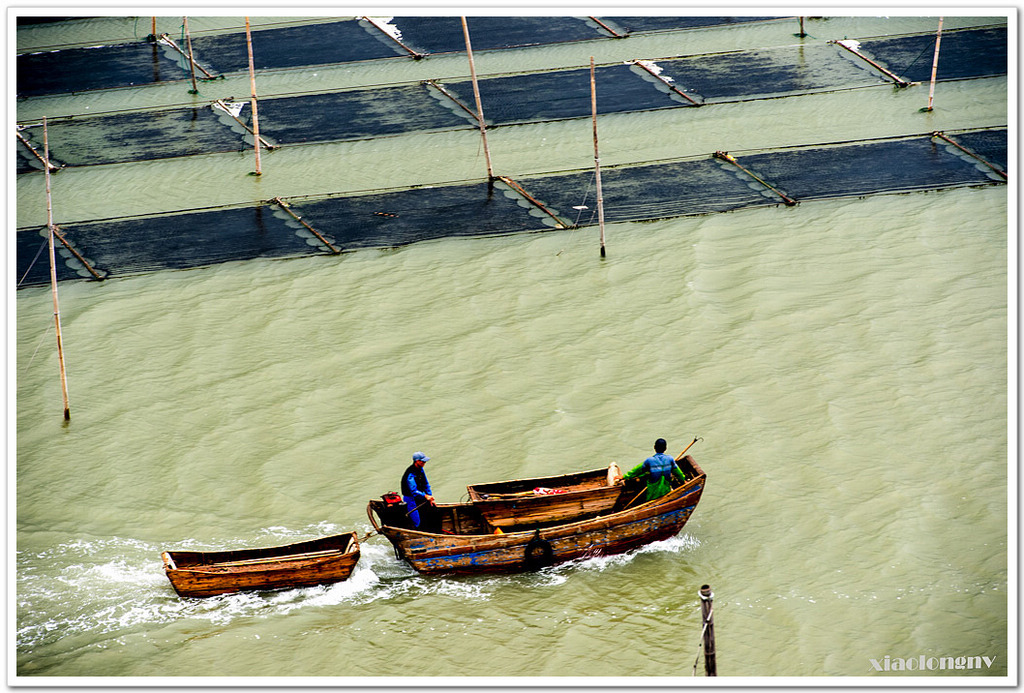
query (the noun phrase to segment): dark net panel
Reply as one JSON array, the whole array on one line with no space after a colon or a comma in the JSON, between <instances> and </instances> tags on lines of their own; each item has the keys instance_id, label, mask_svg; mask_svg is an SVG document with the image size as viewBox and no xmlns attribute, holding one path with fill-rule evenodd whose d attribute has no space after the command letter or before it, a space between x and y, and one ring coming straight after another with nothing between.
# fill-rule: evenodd
<instances>
[{"instance_id":1,"label":"dark net panel","mask_svg":"<svg viewBox=\"0 0 1024 693\"><path fill-rule=\"evenodd\" d=\"M606 223L641 221L727 211L756 205L777 203L779 199L763 192L763 187L743 182L714 159L602 169L602 190ZM596 224L596 194L593 171L524 179L519 181L528 192L562 217L581 226ZM587 210L573 209L585 205Z\"/></svg>"},{"instance_id":2,"label":"dark net panel","mask_svg":"<svg viewBox=\"0 0 1024 693\"><path fill-rule=\"evenodd\" d=\"M241 150L246 146L240 134L234 132L221 121L227 117L217 114L207 106L158 111L138 112L53 121L47 124L51 160L70 166L82 166L158 159ZM37 150L42 151L42 126L35 126L22 131Z\"/></svg>"},{"instance_id":3,"label":"dark net panel","mask_svg":"<svg viewBox=\"0 0 1024 693\"><path fill-rule=\"evenodd\" d=\"M621 34L642 32L665 31L735 25L753 22L768 21L778 19L774 17L730 17L641 16L637 17L599 17L599 19Z\"/></svg>"},{"instance_id":4,"label":"dark net panel","mask_svg":"<svg viewBox=\"0 0 1024 693\"><path fill-rule=\"evenodd\" d=\"M19 174L43 170L44 166L40 159L31 153L27 148L20 140L16 140L14 146L16 162L16 172ZM42 146L38 143L33 143L33 147L42 155ZM29 133L25 132L23 134L27 139ZM51 161L54 158L51 154Z\"/></svg>"},{"instance_id":5,"label":"dark net panel","mask_svg":"<svg viewBox=\"0 0 1024 693\"><path fill-rule=\"evenodd\" d=\"M47 284L50 282L50 273L47 232L45 228L42 229L27 229L16 231L16 276L15 281L19 287ZM58 281L82 278L80 274L68 264L67 259L59 252L65 247L55 238L55 253L57 276ZM84 276L90 276L87 271ZM65 250L65 254L71 254Z\"/></svg>"},{"instance_id":6,"label":"dark net panel","mask_svg":"<svg viewBox=\"0 0 1024 693\"><path fill-rule=\"evenodd\" d=\"M17 76L17 96L25 97L147 84L170 80L184 79L190 75L173 60L168 59L160 47L147 42L72 49L18 55L16 64Z\"/></svg>"},{"instance_id":7,"label":"dark net panel","mask_svg":"<svg viewBox=\"0 0 1024 693\"><path fill-rule=\"evenodd\" d=\"M761 154L736 158L742 165L798 201L802 200L865 195L880 193L931 189L969 184L992 183L991 178L970 163L947 152L944 145L927 137L911 139Z\"/></svg>"},{"instance_id":8,"label":"dark net panel","mask_svg":"<svg viewBox=\"0 0 1024 693\"><path fill-rule=\"evenodd\" d=\"M709 101L816 91L839 88L879 84L884 81L881 77L843 57L835 46L809 45L770 50L756 50L695 58L660 61L656 64L663 69L663 75L671 77L675 85L686 92L696 92Z\"/></svg>"},{"instance_id":9,"label":"dark net panel","mask_svg":"<svg viewBox=\"0 0 1024 693\"><path fill-rule=\"evenodd\" d=\"M305 96L276 98L259 101L260 134L271 137L279 144L346 140L408 132L475 126L468 114L460 115L441 101L452 102L428 85L419 84L410 86L388 87Z\"/></svg>"},{"instance_id":10,"label":"dark net panel","mask_svg":"<svg viewBox=\"0 0 1024 693\"><path fill-rule=\"evenodd\" d=\"M469 237L535 230L547 228L545 221L535 216L516 199L512 199L496 185L492 188L485 183L424 188L354 197L338 197L319 200L289 203L293 210L334 244L344 249L384 247L397 247L421 241L450 237Z\"/></svg>"},{"instance_id":11,"label":"dark net panel","mask_svg":"<svg viewBox=\"0 0 1024 693\"><path fill-rule=\"evenodd\" d=\"M988 130L948 135L951 139L980 157L989 163L1000 168L1003 172L1007 172L1007 164L1008 134L1006 129L1000 130Z\"/></svg>"},{"instance_id":12,"label":"dark net panel","mask_svg":"<svg viewBox=\"0 0 1024 693\"><path fill-rule=\"evenodd\" d=\"M395 57L407 54L373 27L367 29L357 20L343 21L252 31L253 59L255 69L289 68ZM193 53L197 61L217 72L228 73L248 70L248 52L243 21L240 33L192 37Z\"/></svg>"},{"instance_id":13,"label":"dark net panel","mask_svg":"<svg viewBox=\"0 0 1024 693\"><path fill-rule=\"evenodd\" d=\"M500 49L588 40L609 36L578 18L572 17L483 17L466 17L472 50ZM460 16L439 17L397 17L392 22L401 32L403 43L421 53L466 52L466 46Z\"/></svg>"},{"instance_id":14,"label":"dark net panel","mask_svg":"<svg viewBox=\"0 0 1024 693\"><path fill-rule=\"evenodd\" d=\"M552 120L588 116L592 114L589 68L485 79L478 82L486 121L495 125ZM629 65L621 64L595 69L595 80L598 111L604 114L683 106L633 72ZM444 85L466 104L475 104L471 81L448 83Z\"/></svg>"},{"instance_id":15,"label":"dark net panel","mask_svg":"<svg viewBox=\"0 0 1024 693\"><path fill-rule=\"evenodd\" d=\"M946 32L941 35L937 80L949 80L975 78L1007 74L1007 32L1005 26L1000 28L965 30ZM874 40L861 41L861 52L875 59L896 74L911 81L930 82L936 34Z\"/></svg>"},{"instance_id":16,"label":"dark net panel","mask_svg":"<svg viewBox=\"0 0 1024 693\"><path fill-rule=\"evenodd\" d=\"M287 257L325 252L322 245L311 245L283 220L274 214L274 208L260 204L252 207L183 213L156 217L113 220L64 226L65 238L97 268L108 271L112 277L160 270L192 268L240 260Z\"/></svg>"}]
</instances>

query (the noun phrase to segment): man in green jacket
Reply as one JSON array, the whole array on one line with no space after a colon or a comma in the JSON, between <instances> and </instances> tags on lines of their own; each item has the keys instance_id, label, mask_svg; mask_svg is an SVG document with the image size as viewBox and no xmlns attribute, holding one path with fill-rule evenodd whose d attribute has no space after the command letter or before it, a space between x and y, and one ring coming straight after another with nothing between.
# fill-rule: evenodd
<instances>
[{"instance_id":1,"label":"man in green jacket","mask_svg":"<svg viewBox=\"0 0 1024 693\"><path fill-rule=\"evenodd\" d=\"M655 455L647 458L640 464L625 474L622 478L626 480L634 479L646 475L646 494L644 502L651 501L668 493L671 489L671 475L673 474L682 482L686 482L686 476L679 468L672 457L665 454L667 447L666 439L660 438L654 444Z\"/></svg>"}]
</instances>

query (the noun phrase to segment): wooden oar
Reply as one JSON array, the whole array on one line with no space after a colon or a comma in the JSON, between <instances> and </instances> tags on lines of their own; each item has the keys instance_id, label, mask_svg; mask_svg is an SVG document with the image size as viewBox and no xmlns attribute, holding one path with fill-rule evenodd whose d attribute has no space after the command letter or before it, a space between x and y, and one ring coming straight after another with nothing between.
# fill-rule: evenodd
<instances>
[{"instance_id":1,"label":"wooden oar","mask_svg":"<svg viewBox=\"0 0 1024 693\"><path fill-rule=\"evenodd\" d=\"M678 462L682 460L686 453L700 438L695 437L693 441L675 458L675 462Z\"/></svg>"}]
</instances>

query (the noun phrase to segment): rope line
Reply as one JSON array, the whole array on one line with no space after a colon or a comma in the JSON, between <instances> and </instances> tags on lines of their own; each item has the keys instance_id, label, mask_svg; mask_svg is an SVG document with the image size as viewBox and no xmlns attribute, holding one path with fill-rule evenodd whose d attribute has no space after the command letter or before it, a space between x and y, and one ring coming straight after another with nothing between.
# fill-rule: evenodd
<instances>
[{"instance_id":1,"label":"rope line","mask_svg":"<svg viewBox=\"0 0 1024 693\"><path fill-rule=\"evenodd\" d=\"M17 286L20 287L27 277L28 274L31 270L41 254L43 248L48 245L48 239L45 239L40 246L35 256L24 274L19 282Z\"/></svg>"},{"instance_id":2,"label":"rope line","mask_svg":"<svg viewBox=\"0 0 1024 693\"><path fill-rule=\"evenodd\" d=\"M934 40L931 45L927 45L916 58L907 65L900 70L901 74L905 74L924 56L930 51L934 52Z\"/></svg>"},{"instance_id":3,"label":"rope line","mask_svg":"<svg viewBox=\"0 0 1024 693\"><path fill-rule=\"evenodd\" d=\"M711 623L713 618L713 613L714 607L712 606L708 613L708 619L704 624L702 630L693 667L693 671L692 675L696 677L696 672L703 644L704 636L708 627Z\"/></svg>"},{"instance_id":4,"label":"rope line","mask_svg":"<svg viewBox=\"0 0 1024 693\"><path fill-rule=\"evenodd\" d=\"M701 651L703 647L703 639L707 629L708 623L705 623L703 628L701 634L693 667L693 671L692 675L696 677L696 672L700 656Z\"/></svg>"},{"instance_id":5,"label":"rope line","mask_svg":"<svg viewBox=\"0 0 1024 693\"><path fill-rule=\"evenodd\" d=\"M33 361L45 338L48 336L53 325L52 323L48 324L48 325L46 330L40 339L28 363L25 367L26 370L31 367Z\"/></svg>"}]
</instances>

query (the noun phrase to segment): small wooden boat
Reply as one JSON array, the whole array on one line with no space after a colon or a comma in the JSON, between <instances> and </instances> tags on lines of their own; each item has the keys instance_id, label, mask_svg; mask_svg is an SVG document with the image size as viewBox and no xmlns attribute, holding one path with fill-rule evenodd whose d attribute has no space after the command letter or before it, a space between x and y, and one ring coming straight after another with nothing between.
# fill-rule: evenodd
<instances>
[{"instance_id":1,"label":"small wooden boat","mask_svg":"<svg viewBox=\"0 0 1024 693\"><path fill-rule=\"evenodd\" d=\"M606 511L614 506L622 491L623 483L614 483L614 473L620 471L613 463L607 468L556 476L486 483L467 486L470 501L479 509L489 524L503 529L514 526L552 522L569 522L582 517Z\"/></svg>"},{"instance_id":2,"label":"small wooden boat","mask_svg":"<svg viewBox=\"0 0 1024 693\"><path fill-rule=\"evenodd\" d=\"M397 555L422 574L448 574L507 573L532 570L575 559L623 553L647 544L674 536L683 528L700 500L707 476L688 454L677 463L688 478L685 483L672 482L676 485L668 494L648 502L642 502L643 483L627 483L615 504L609 509L578 517L575 521L512 525L506 529L494 528L474 502L437 505L434 521L439 524L438 531L429 532L410 528L405 517L405 506L374 499L369 502L367 509L371 524L392 543Z\"/></svg>"},{"instance_id":3,"label":"small wooden boat","mask_svg":"<svg viewBox=\"0 0 1024 693\"><path fill-rule=\"evenodd\" d=\"M359 558L360 552L356 533L352 532L282 546L214 552L168 551L162 553L165 571L175 591L181 597L205 597L248 590L264 590L313 586L346 580L351 574Z\"/></svg>"}]
</instances>

